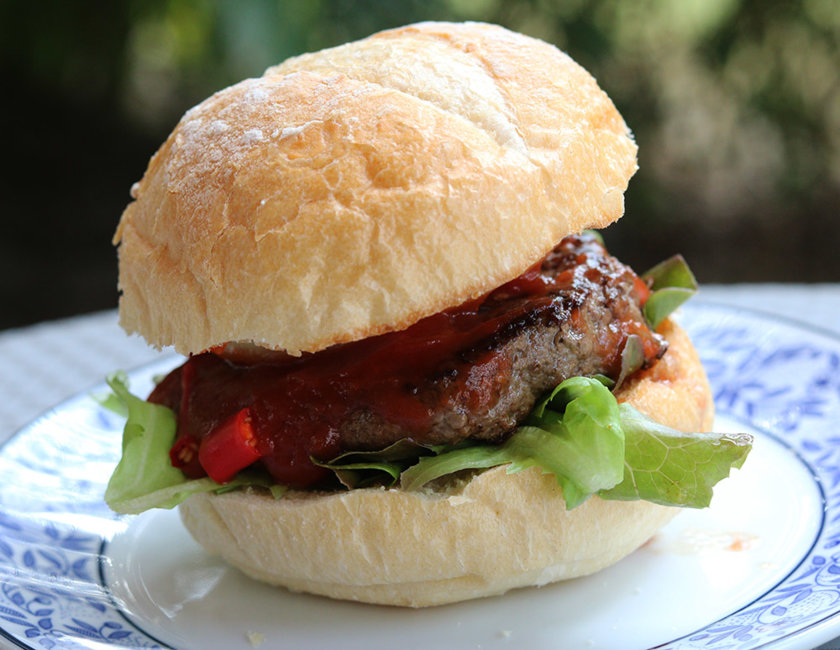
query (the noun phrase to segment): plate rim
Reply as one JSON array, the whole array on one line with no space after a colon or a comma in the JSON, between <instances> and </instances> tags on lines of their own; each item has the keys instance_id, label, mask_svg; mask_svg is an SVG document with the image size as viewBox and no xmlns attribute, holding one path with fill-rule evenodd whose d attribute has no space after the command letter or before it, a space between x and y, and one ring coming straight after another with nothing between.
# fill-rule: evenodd
<instances>
[{"instance_id":1,"label":"plate rim","mask_svg":"<svg viewBox=\"0 0 840 650\"><path fill-rule=\"evenodd\" d=\"M667 648L686 640L730 617L738 614L747 610L784 583L800 569L817 546L819 540L825 529L828 509L828 502L827 495L822 479L808 460L788 442L773 432L758 426L742 417L726 413L728 418L748 426L787 450L793 454L797 462L805 468L816 486L821 506L819 524L810 545L795 565L790 568L785 574L770 587L749 601L703 626L693 631L668 640L655 646L651 646L648 650L657 650L661 648ZM835 612L824 618L814 622L803 628L799 628L758 647L771 647L796 635L800 635L810 627L819 625L833 618L837 618L838 631L840 628L840 604ZM840 585L837 592L840 593Z\"/></svg>"}]
</instances>

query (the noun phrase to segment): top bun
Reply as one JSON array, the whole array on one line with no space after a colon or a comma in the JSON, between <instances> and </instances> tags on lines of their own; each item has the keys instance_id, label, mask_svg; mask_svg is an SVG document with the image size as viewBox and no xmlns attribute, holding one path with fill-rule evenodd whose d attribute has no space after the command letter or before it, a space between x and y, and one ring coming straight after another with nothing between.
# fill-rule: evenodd
<instances>
[{"instance_id":1,"label":"top bun","mask_svg":"<svg viewBox=\"0 0 840 650\"><path fill-rule=\"evenodd\" d=\"M361 41L291 59L263 74L222 90L187 112L152 160L120 222L113 242L120 244L120 324L154 344L190 354L230 340L248 341L295 354L406 327L419 319L478 296L521 274L568 234L607 225L622 216L624 191L636 167L636 146L615 106L587 72L552 45L487 24L423 23L380 33Z\"/></svg>"}]
</instances>

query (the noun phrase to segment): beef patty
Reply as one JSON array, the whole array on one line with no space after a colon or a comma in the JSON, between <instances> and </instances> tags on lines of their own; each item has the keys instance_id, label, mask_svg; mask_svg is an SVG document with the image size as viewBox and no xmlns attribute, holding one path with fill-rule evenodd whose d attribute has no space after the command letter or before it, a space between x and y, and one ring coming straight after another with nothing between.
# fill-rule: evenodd
<instances>
[{"instance_id":1,"label":"beef patty","mask_svg":"<svg viewBox=\"0 0 840 650\"><path fill-rule=\"evenodd\" d=\"M316 483L325 471L310 463L311 456L327 461L344 451L379 449L406 437L425 444L456 443L464 439L501 440L530 412L539 397L569 376L601 374L617 378L621 368L621 352L631 334L641 340L646 366L665 352L666 342L648 328L641 311L648 290L634 272L609 255L594 235L566 237L542 262L515 280L478 299L427 318L400 332L394 332L296 357L239 344L193 356L161 382L148 399L171 407L178 415L179 465L189 477L205 474L193 454L202 439L232 415L247 407L252 419L262 462L277 481L299 486Z\"/></svg>"}]
</instances>

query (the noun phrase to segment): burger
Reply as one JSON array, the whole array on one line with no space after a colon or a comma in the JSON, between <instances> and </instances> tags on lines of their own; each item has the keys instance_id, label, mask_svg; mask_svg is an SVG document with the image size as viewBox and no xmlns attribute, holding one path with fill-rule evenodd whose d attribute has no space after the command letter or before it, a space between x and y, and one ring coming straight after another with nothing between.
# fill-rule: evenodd
<instances>
[{"instance_id":1,"label":"burger","mask_svg":"<svg viewBox=\"0 0 840 650\"><path fill-rule=\"evenodd\" d=\"M127 415L122 454L104 496L122 514L178 505L183 523L200 544L252 577L295 590L364 602L417 607L442 604L593 573L634 551L683 507L705 507L717 482L745 460L750 436L710 434L714 406L707 379L687 335L667 316L696 286L683 260L674 257L641 276L608 254L597 230L623 215L623 193L636 168L636 145L620 114L589 74L552 45L488 24L422 23L379 33L361 41L293 58L215 94L186 113L136 184L117 230L121 325L158 347L172 347L187 359L158 383L146 401L130 393L123 374L108 379Z\"/></svg>"}]
</instances>

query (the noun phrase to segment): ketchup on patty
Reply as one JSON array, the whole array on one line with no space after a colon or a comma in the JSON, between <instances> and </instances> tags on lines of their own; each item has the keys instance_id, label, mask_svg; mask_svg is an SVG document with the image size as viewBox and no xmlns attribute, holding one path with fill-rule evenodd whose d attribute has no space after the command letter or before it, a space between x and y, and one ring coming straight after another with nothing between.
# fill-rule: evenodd
<instances>
[{"instance_id":1,"label":"ketchup on patty","mask_svg":"<svg viewBox=\"0 0 840 650\"><path fill-rule=\"evenodd\" d=\"M514 380L513 372L521 372L519 337L526 328L541 328L531 338L544 341L544 327L554 327L561 344L585 351L598 363L583 367L615 377L620 373L621 352L629 334L640 337L647 365L664 352L665 342L648 328L639 310L649 294L646 285L631 271L609 256L595 237L584 235L565 238L544 261L483 297L423 319L408 328L294 357L244 344L231 343L191 357L157 386L148 400L171 407L178 416L178 434L170 455L173 463L193 479L207 474L226 477L240 465L262 464L278 483L294 487L316 486L330 477L331 472L314 464L310 458L326 461L361 443L348 444L348 439L363 439L365 426L380 427L389 438L379 443L380 448L399 438L412 438L419 442L440 442L441 430L456 431L458 436L487 433L486 423L470 424L471 414L492 415ZM529 411L537 394L553 386L549 385L527 396L532 404L517 404L516 412ZM588 337L584 344L574 340L577 336ZM498 431L510 433L510 422ZM428 439L428 432L435 430L437 438Z\"/></svg>"}]
</instances>

